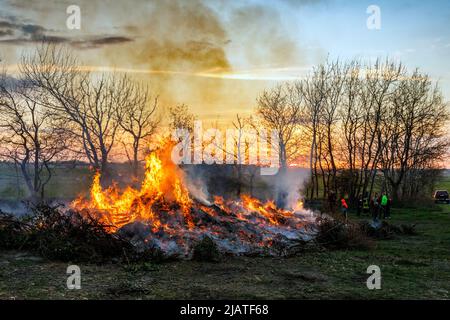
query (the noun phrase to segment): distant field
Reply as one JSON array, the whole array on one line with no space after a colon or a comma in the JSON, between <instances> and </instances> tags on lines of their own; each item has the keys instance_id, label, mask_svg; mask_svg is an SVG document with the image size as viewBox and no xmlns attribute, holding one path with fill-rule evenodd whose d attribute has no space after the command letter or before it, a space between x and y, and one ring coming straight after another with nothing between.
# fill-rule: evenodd
<instances>
[{"instance_id":1,"label":"distant field","mask_svg":"<svg viewBox=\"0 0 450 320\"><path fill-rule=\"evenodd\" d=\"M88 190L92 179L92 174L85 166L80 168L55 168L52 178L48 184L45 191L46 197L51 198L59 198L64 199L77 197L79 194ZM27 189L20 172L17 172L13 166L2 164L0 167L0 199L13 200L22 199L27 196Z\"/></svg>"},{"instance_id":2,"label":"distant field","mask_svg":"<svg viewBox=\"0 0 450 320\"><path fill-rule=\"evenodd\" d=\"M81 167L60 167L52 169L52 178L46 187L45 192L46 198L68 200L75 198L88 191L91 184L94 172L85 166ZM235 193L234 168L229 166L216 166L200 165L198 166L186 166L184 169L186 174L196 180L200 178L208 184L208 190L214 190L214 194L223 194L220 192L228 192L232 189L230 193ZM14 166L10 164L0 163L0 200L14 200L23 199L28 196L26 186L20 172L16 170ZM250 190L247 177L247 185L242 187L242 193L248 193L253 192L253 195L267 196L271 196L271 189L267 186L274 185L275 180L275 176L271 175L266 176L256 173L253 179L253 187L251 192ZM114 175L113 179L121 185L129 184L131 176L130 167L128 164L111 164ZM308 172L306 169L298 168L290 168L288 177L286 183L293 186L293 190L302 185L307 176ZM143 179L143 165L140 171ZM249 170L250 166L244 168Z\"/></svg>"},{"instance_id":3,"label":"distant field","mask_svg":"<svg viewBox=\"0 0 450 320\"><path fill-rule=\"evenodd\" d=\"M440 182L437 184L436 189L442 189L450 191L450 175L446 175L446 176L442 178Z\"/></svg>"},{"instance_id":4,"label":"distant field","mask_svg":"<svg viewBox=\"0 0 450 320\"><path fill-rule=\"evenodd\" d=\"M88 191L93 178L93 172L84 166L75 168L63 167L53 169L53 175L45 190L46 197L52 199L73 199ZM15 200L27 198L27 189L22 177L20 171L16 171L14 166L9 164L0 163L0 200ZM302 186L308 174L308 169L294 168L289 176L289 185ZM254 189L264 189L273 182L273 176L260 176L261 179L255 179L254 184ZM447 170L439 183L437 184L436 189L441 189L450 190L450 170ZM114 170L124 173L128 165L116 164ZM319 198L323 197L323 187L319 179ZM380 189L379 180L375 185L375 190Z\"/></svg>"}]
</instances>

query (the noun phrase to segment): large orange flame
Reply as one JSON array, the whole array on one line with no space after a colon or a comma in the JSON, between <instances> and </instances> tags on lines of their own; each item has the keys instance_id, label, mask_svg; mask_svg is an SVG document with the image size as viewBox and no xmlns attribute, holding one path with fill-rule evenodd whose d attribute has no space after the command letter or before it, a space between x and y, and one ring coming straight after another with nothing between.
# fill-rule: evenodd
<instances>
[{"instance_id":1,"label":"large orange flame","mask_svg":"<svg viewBox=\"0 0 450 320\"><path fill-rule=\"evenodd\" d=\"M153 207L157 205L162 209L169 203L174 207L180 208L184 216L185 222L189 229L194 227L190 211L192 202L189 196L188 190L184 186L181 181L182 177L182 172L173 164L167 151L168 147L147 156L145 164L145 176L140 188L136 189L129 186L121 193L115 184L109 188L103 189L100 182L101 175L98 172L94 177L90 192L90 201L83 198L79 198L72 203L72 207L79 210L87 209L94 211L101 212L99 217L101 221L109 225L114 229L119 228L124 225L134 221L145 221L155 229L157 229L161 226L161 222L153 211Z\"/></svg>"}]
</instances>

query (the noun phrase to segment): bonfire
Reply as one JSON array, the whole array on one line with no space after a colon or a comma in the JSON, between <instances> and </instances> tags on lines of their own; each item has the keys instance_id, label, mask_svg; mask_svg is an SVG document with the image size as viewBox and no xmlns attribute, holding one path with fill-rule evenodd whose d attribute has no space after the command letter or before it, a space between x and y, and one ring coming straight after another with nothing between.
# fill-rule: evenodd
<instances>
[{"instance_id":1,"label":"bonfire","mask_svg":"<svg viewBox=\"0 0 450 320\"><path fill-rule=\"evenodd\" d=\"M312 213L303 209L299 202L290 210L278 208L272 200L264 202L244 194L240 199L227 199L217 196L207 199L196 198L189 190L189 185L183 171L171 160L171 149L166 147L147 155L145 165L145 174L140 188L129 187L119 188L117 184L102 189L99 172L94 176L89 198L81 197L72 202L71 207L83 214L95 217L107 226L109 232L113 233L117 232L129 238L135 245L145 249L160 249L166 256L191 257L193 246L205 237L211 238L223 254L258 254L281 255L299 243L310 239L314 232L314 219Z\"/></svg>"}]
</instances>

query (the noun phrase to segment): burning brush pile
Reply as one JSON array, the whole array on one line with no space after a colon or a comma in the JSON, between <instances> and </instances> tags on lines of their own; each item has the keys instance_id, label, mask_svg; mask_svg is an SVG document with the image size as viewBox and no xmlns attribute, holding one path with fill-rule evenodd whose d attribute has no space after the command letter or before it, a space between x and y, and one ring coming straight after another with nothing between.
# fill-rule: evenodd
<instances>
[{"instance_id":1,"label":"burning brush pile","mask_svg":"<svg viewBox=\"0 0 450 320\"><path fill-rule=\"evenodd\" d=\"M205 238L210 238L221 253L239 255L243 254L280 255L288 254L291 249L311 239L315 232L313 215L299 207L290 210L278 209L273 201L263 202L248 196L243 196L238 200L226 200L217 196L210 200L194 198L186 186L184 174L171 160L170 148L164 148L146 157L145 174L140 188L127 187L120 189L116 183L108 188L102 188L99 173L95 177L90 192L90 199L80 198L71 203L71 209L87 217L95 218L106 226L108 232L129 240L139 251L160 250L165 257L191 258L194 246Z\"/></svg>"}]
</instances>

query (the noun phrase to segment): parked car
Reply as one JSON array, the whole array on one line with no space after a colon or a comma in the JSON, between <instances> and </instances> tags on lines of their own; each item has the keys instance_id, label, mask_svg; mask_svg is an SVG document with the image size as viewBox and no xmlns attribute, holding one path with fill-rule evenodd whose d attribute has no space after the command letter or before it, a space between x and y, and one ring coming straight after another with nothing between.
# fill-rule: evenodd
<instances>
[{"instance_id":1,"label":"parked car","mask_svg":"<svg viewBox=\"0 0 450 320\"><path fill-rule=\"evenodd\" d=\"M445 190L439 190L435 192L434 197L435 203L445 203L450 204L450 201L449 192Z\"/></svg>"}]
</instances>

